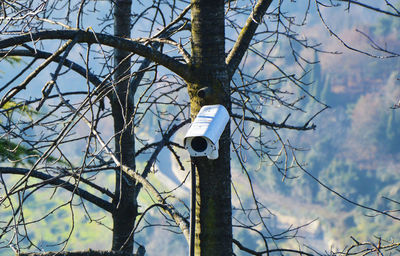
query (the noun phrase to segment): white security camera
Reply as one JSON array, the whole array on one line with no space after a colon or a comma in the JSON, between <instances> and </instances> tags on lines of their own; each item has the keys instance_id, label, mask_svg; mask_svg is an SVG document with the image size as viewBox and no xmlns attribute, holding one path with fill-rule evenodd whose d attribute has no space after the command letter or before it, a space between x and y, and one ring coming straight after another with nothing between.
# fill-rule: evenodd
<instances>
[{"instance_id":1,"label":"white security camera","mask_svg":"<svg viewBox=\"0 0 400 256\"><path fill-rule=\"evenodd\" d=\"M184 141L185 148L189 151L190 155L195 157L206 156L210 159L218 159L219 140L230 118L228 112L224 106L220 105L206 105L201 108L198 114L192 123L190 127L185 136Z\"/></svg>"}]
</instances>

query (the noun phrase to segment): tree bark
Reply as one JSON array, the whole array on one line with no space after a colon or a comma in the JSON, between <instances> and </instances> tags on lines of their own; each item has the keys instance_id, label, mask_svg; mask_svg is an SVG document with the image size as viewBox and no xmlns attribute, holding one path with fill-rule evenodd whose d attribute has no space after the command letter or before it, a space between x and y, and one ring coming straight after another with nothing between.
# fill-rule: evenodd
<instances>
[{"instance_id":1,"label":"tree bark","mask_svg":"<svg viewBox=\"0 0 400 256\"><path fill-rule=\"evenodd\" d=\"M231 107L228 76L225 61L224 6L224 0L192 0L192 7L191 12L192 18L192 54L191 67L194 74L192 81L187 85L191 101L191 115L193 119L203 105L222 104L230 111ZM197 199L196 212L196 222L195 255L232 255L231 196L230 151L230 127L229 122L220 140L219 159L211 160L205 157L195 158L196 170L196 195ZM198 93L201 88L207 88L206 93L202 95Z\"/></svg>"},{"instance_id":2,"label":"tree bark","mask_svg":"<svg viewBox=\"0 0 400 256\"><path fill-rule=\"evenodd\" d=\"M111 103L114 123L116 156L119 158L121 164L129 167L135 171L135 146L133 125L131 121L134 106L132 90L129 85L130 75L130 64L129 52L118 49L114 50L114 66L116 70L114 74L115 83ZM113 227L112 250L116 251L121 250L125 252L132 253L133 249L133 234L131 234L135 224L135 220L138 211L137 198L135 191L135 184L127 178L123 171L119 169L115 176L115 197L113 203L115 206L115 210L113 214ZM130 38L130 32L131 0L117 0L114 5L114 35L120 37Z\"/></svg>"}]
</instances>

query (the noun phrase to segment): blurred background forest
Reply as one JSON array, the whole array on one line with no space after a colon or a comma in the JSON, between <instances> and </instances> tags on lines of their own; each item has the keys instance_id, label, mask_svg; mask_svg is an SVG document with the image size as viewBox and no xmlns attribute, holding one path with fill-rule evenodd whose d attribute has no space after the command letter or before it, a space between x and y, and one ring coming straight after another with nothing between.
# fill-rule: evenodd
<instances>
[{"instance_id":1,"label":"blurred background forest","mask_svg":"<svg viewBox=\"0 0 400 256\"><path fill-rule=\"evenodd\" d=\"M334 52L340 49L342 54L312 53L315 63L304 67L303 81L308 82L307 91L330 107L312 120L317 126L316 130L303 132L286 131L282 132L291 144L301 148L296 156L310 174L335 191L352 201L384 211L399 208L400 194L400 110L391 108L400 98L400 58L379 59L339 48L338 42L325 31L317 17L311 17L303 32L308 38L322 43L322 49ZM387 217L376 215L341 199L320 185L308 174L299 170L290 170L284 176L260 159L247 158L247 168L251 170L252 179L258 181L253 187L262 198L266 208L270 213L268 223L273 234L290 230L285 236L296 235L295 243L307 244L320 251L341 250L353 242L350 236L360 241L382 239L399 241L400 223ZM110 220L101 212L95 212L97 208L85 205L93 218L89 220L81 208L75 211L62 207L64 191L42 190L35 193L25 205L25 217L42 217L44 211L49 213L42 222L36 224L32 238L43 242L38 245L51 250L68 237L71 226L71 211L75 216L75 221L80 224L71 235L67 248L71 250L90 248L107 250L110 246ZM360 24L354 24L345 18L331 18L335 31L350 45L369 47L367 38L355 29L362 31L392 50L400 50L400 19L377 18L374 25L361 24L365 16L360 10ZM137 241L142 241L149 255L161 254L185 255L184 238L169 231L160 224L158 228L148 229L144 224L137 236ZM321 105L306 97L301 103L305 113L297 117L300 123L321 109ZM155 182L163 183L167 189L176 185L183 174L175 174L172 169L158 177L154 177ZM9 62L9 66L0 66L0 84L7 82L9 70L17 69L22 59ZM139 136L152 138L155 120L143 119ZM270 113L271 117L282 115L279 111L279 102L266 102L259 110ZM234 234L251 247L257 247L249 232L236 230ZM0 164L13 158L3 141L3 146L0 150ZM234 172L237 190L241 189L240 180L246 180L245 173ZM171 162L168 154L163 154L157 163L165 168ZM292 87L285 88L285 82L277 85L291 93L301 96L304 92ZM81 148L69 149L79 160ZM280 45L279 52L291 51L290 46ZM250 193L248 198L241 198L243 206L251 202ZM104 174L102 184L112 183L110 178ZM1 249L0 255L9 255L10 249ZM300 68L293 63L285 63L282 59L283 65ZM7 212L0 209L0 221ZM251 58L246 67L252 68ZM266 70L265 76L274 76ZM182 188L183 193L188 192L188 188ZM138 158L138 166L144 165ZM346 16L344 11L340 9L341 15ZM140 200L149 200L143 195Z\"/></svg>"},{"instance_id":2,"label":"blurred background forest","mask_svg":"<svg viewBox=\"0 0 400 256\"><path fill-rule=\"evenodd\" d=\"M350 201L384 211L391 209L395 211L399 209L400 187L400 111L392 107L398 102L400 95L400 58L378 59L348 50L337 54L313 53L316 64L305 67L304 81L309 82L308 92L330 107L319 115L314 121L317 126L316 130L299 133L288 130L284 133L292 145L300 146L301 153L297 153L297 159L305 165L306 172L300 170L290 171L285 175L277 172L272 165L267 171L260 167L264 164L254 159L247 161L255 164L253 169L260 170L252 173L257 181L257 189L264 192L267 208L272 212L270 222L272 227L282 231L293 229L293 234L298 231L307 242L302 240L301 244L311 242L312 246L323 251L340 251L353 242L351 236L358 241L370 241L382 239L390 241L399 239L400 227L398 221L370 212L342 199L316 182L315 178ZM338 34L348 45L364 48L371 48L365 34L370 36L393 51L400 49L400 22L389 18L377 19L373 26L356 25L344 18L331 18ZM304 34L314 37L316 42L320 42L324 31L315 23L309 26ZM314 101L305 99L302 105L306 113L316 113L321 107ZM338 42L328 35L322 42L323 48L332 51L339 49ZM267 101L263 111L269 112L273 108L279 109L279 104ZM296 92L291 88L286 89L298 95L306 94L300 90ZM301 232L294 227L308 224ZM278 116L280 111L272 111L271 116ZM282 46L279 50L290 51L289 47ZM305 117L299 116L299 120L306 121ZM360 13L359 17L366 17Z\"/></svg>"}]
</instances>

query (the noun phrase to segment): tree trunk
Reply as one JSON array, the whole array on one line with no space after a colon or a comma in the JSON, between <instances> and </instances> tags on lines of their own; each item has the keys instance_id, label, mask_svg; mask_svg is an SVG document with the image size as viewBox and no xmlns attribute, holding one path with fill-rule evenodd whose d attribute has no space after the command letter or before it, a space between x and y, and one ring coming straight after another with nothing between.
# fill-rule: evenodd
<instances>
[{"instance_id":1,"label":"tree trunk","mask_svg":"<svg viewBox=\"0 0 400 256\"><path fill-rule=\"evenodd\" d=\"M193 119L203 105L222 104L230 111L231 107L227 69L225 63L224 5L224 0L192 0L192 7L191 11L192 19L192 69L195 74L192 81L188 85L189 94L191 99L191 114ZM220 140L219 159L211 160L205 157L194 158L196 165L196 194L197 198L196 213L195 255L232 255L231 196L230 153L230 127L229 122ZM202 94L197 93L203 88L208 88Z\"/></svg>"},{"instance_id":2,"label":"tree trunk","mask_svg":"<svg viewBox=\"0 0 400 256\"><path fill-rule=\"evenodd\" d=\"M135 171L135 146L133 126L131 120L134 105L133 98L134 95L129 86L130 70L130 58L127 58L129 52L116 49L114 52L114 67L117 69L114 75L115 85L111 103L112 109L112 114L114 122L115 138L115 146L116 154L122 164L130 167ZM113 229L112 250L121 250L130 253L133 251L133 234L131 234L134 226L138 210L137 201L137 196L135 192L135 184L124 177L122 170L116 172L115 195L114 202L115 210L113 214ZM131 0L117 0L114 5L114 35L121 37L130 38L130 32Z\"/></svg>"}]
</instances>

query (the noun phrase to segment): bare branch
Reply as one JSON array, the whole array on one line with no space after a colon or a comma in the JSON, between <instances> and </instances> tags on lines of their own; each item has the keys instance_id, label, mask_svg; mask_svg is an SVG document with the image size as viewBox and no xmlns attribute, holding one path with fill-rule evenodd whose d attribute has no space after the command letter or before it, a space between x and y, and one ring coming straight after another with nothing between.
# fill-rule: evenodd
<instances>
[{"instance_id":1,"label":"bare branch","mask_svg":"<svg viewBox=\"0 0 400 256\"><path fill-rule=\"evenodd\" d=\"M48 31L44 31L26 34L21 35L0 40L0 49L4 49L8 47L12 47L33 41L42 40L60 39L61 40L71 40L76 37L77 43L102 44L118 49L125 50L149 59L169 69L186 80L191 81L191 73L187 65L183 64L171 57L151 48L131 40L110 35L79 30L50 30Z\"/></svg>"},{"instance_id":2,"label":"bare branch","mask_svg":"<svg viewBox=\"0 0 400 256\"><path fill-rule=\"evenodd\" d=\"M188 243L190 239L189 234L189 224L187 220L172 206L168 204L166 204L165 200L153 185L147 180L141 176L141 175L130 168L126 166L120 166L123 171L134 180L142 184L145 189L153 196L154 196L158 203L164 205L163 210L165 210L180 228L182 230L184 237Z\"/></svg>"},{"instance_id":3,"label":"bare branch","mask_svg":"<svg viewBox=\"0 0 400 256\"><path fill-rule=\"evenodd\" d=\"M396 17L400 17L400 13L399 11L393 12L386 11L374 6L363 3L359 1L349 0L337 0L335 1L347 3L350 8L350 6L351 4L360 6L367 9L371 10L375 12L381 13L387 15Z\"/></svg>"},{"instance_id":4,"label":"bare branch","mask_svg":"<svg viewBox=\"0 0 400 256\"><path fill-rule=\"evenodd\" d=\"M0 167L0 173L5 174L28 175L28 174L32 177L43 180L43 183L58 186L63 188L78 195L84 199L105 210L111 213L115 207L111 203L84 190L68 182L60 179L66 175L53 176L37 171L32 171L28 169L22 168L4 167Z\"/></svg>"},{"instance_id":5,"label":"bare branch","mask_svg":"<svg viewBox=\"0 0 400 256\"><path fill-rule=\"evenodd\" d=\"M344 196L328 186L314 176L308 171L300 164L295 156L295 154L293 154L294 158L294 160L299 168L310 177L323 187L340 198L349 203L364 209L383 215L387 216L395 220L400 221L400 218L390 214L386 211L382 211L353 201Z\"/></svg>"},{"instance_id":6,"label":"bare branch","mask_svg":"<svg viewBox=\"0 0 400 256\"><path fill-rule=\"evenodd\" d=\"M57 57L68 48L68 47L72 42L72 40L69 40L69 41L59 48L56 52L46 59L46 61L44 62L36 69L21 83L6 93L6 95L1 99L0 104L0 108L10 100L19 92L22 90L26 89L27 84L34 78L46 67Z\"/></svg>"},{"instance_id":7,"label":"bare branch","mask_svg":"<svg viewBox=\"0 0 400 256\"><path fill-rule=\"evenodd\" d=\"M268 8L272 2L272 0L258 0L250 15L247 19L245 26L242 29L235 44L226 59L226 63L228 66L228 73L229 77L232 77L235 71L239 65L253 38L257 28L261 21Z\"/></svg>"},{"instance_id":8,"label":"bare branch","mask_svg":"<svg viewBox=\"0 0 400 256\"><path fill-rule=\"evenodd\" d=\"M314 256L314 254L308 253L303 251L291 249L272 249L265 251L258 252L246 247L237 240L235 239L233 239L233 243L241 250L250 254L254 255L261 256L265 254L268 255L271 253L277 252L278 253L282 253L284 252L297 254L301 255Z\"/></svg>"},{"instance_id":9,"label":"bare branch","mask_svg":"<svg viewBox=\"0 0 400 256\"><path fill-rule=\"evenodd\" d=\"M254 123L260 124L271 128L282 129L301 130L313 130L317 127L316 126L315 124L311 124L309 127L308 124L307 124L303 126L297 126L287 125L286 123L286 119L281 123L269 122L263 119L259 118L253 118L248 116L244 116L233 113L230 115L235 118L253 122Z\"/></svg>"},{"instance_id":10,"label":"bare branch","mask_svg":"<svg viewBox=\"0 0 400 256\"><path fill-rule=\"evenodd\" d=\"M6 51L4 50L0 51L0 57L9 56L24 56L38 58L42 59L45 58L45 59L49 58L52 54L44 51L38 50L33 50L31 47L30 50L26 50L16 49L10 51ZM66 59L65 60L62 64L66 67L70 68L79 74L83 77L87 77L85 76L88 75L89 80L93 85L97 86L101 84L101 80L97 76L78 64L70 60ZM53 61L59 63L62 59L58 56L53 59Z\"/></svg>"}]
</instances>

